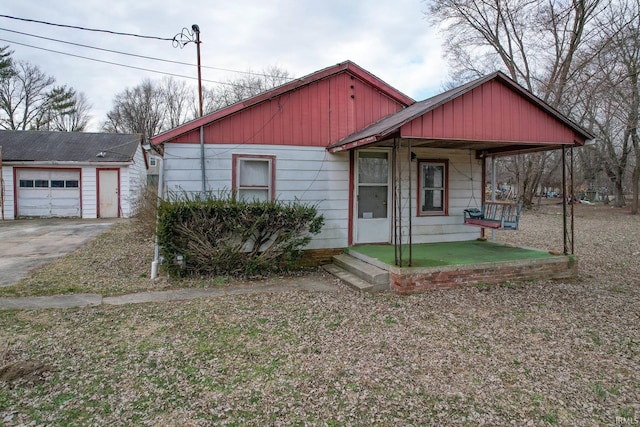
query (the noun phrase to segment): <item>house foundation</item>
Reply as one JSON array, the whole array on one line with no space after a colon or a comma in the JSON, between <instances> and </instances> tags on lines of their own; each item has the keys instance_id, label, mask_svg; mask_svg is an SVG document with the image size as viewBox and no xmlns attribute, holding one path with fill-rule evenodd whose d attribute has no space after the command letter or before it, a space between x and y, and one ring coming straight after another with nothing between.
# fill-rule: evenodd
<instances>
[{"instance_id":1,"label":"house foundation","mask_svg":"<svg viewBox=\"0 0 640 427\"><path fill-rule=\"evenodd\" d=\"M577 275L577 258L572 255L563 255L550 258L546 258L462 265L430 267L403 267L389 266L390 280L390 289L399 294L410 294L439 289L445 289L460 286L487 284L495 284L514 281L523 281L545 279L563 279L572 278Z\"/></svg>"}]
</instances>

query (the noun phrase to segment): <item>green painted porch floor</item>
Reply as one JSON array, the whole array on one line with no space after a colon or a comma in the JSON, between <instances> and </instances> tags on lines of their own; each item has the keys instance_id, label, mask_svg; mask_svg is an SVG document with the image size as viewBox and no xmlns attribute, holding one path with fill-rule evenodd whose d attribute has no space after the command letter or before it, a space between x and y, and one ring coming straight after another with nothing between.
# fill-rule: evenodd
<instances>
[{"instance_id":1,"label":"green painted porch floor","mask_svg":"<svg viewBox=\"0 0 640 427\"><path fill-rule=\"evenodd\" d=\"M412 267L430 267L450 265L472 264L488 262L499 262L553 257L554 255L544 251L507 246L487 241L474 240L472 241L414 244L412 250ZM391 265L395 265L394 245L362 245L346 249L351 250ZM407 264L409 251L408 245L403 245L403 265Z\"/></svg>"}]
</instances>

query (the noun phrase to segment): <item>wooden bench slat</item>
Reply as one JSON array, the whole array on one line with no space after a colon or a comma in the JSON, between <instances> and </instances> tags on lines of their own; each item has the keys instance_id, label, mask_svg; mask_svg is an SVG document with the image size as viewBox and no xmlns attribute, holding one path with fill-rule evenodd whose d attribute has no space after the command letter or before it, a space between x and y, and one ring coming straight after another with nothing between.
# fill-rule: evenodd
<instances>
[{"instance_id":1,"label":"wooden bench slat","mask_svg":"<svg viewBox=\"0 0 640 427\"><path fill-rule=\"evenodd\" d=\"M522 205L509 202L486 202L483 204L479 216L477 211L473 212L467 209L464 212L464 224L478 226L485 228L513 230L518 229L520 214L521 216Z\"/></svg>"}]
</instances>

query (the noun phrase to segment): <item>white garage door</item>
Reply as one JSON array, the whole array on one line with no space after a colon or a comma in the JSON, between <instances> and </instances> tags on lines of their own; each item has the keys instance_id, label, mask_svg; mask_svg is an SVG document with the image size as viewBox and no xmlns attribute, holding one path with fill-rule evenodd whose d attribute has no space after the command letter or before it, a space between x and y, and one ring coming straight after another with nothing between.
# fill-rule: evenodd
<instances>
[{"instance_id":1,"label":"white garage door","mask_svg":"<svg viewBox=\"0 0 640 427\"><path fill-rule=\"evenodd\" d=\"M33 170L23 169L17 171L17 215L21 217L81 217L80 202L80 171L58 170Z\"/></svg>"}]
</instances>

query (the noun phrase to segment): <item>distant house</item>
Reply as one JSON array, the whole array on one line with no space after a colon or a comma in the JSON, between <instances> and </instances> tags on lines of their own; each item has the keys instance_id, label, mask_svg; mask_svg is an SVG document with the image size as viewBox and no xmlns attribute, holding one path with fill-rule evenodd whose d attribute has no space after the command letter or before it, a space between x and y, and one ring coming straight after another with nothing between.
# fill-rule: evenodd
<instances>
[{"instance_id":1,"label":"distant house","mask_svg":"<svg viewBox=\"0 0 640 427\"><path fill-rule=\"evenodd\" d=\"M594 136L498 71L418 103L352 62L347 61L311 74L158 135L150 141L164 152L164 187L167 192L235 191L243 198L306 202L317 205L326 220L322 232L313 238L307 249L322 250L368 243L421 243L471 240L481 236L481 228L464 224L464 209L484 203L485 162L495 156L578 147Z\"/></svg>"},{"instance_id":2,"label":"distant house","mask_svg":"<svg viewBox=\"0 0 640 427\"><path fill-rule=\"evenodd\" d=\"M143 147L147 157L148 162L147 177L147 184L152 187L156 188L158 184L160 163L161 163L162 158L155 150L151 149L150 144L144 144Z\"/></svg>"},{"instance_id":3,"label":"distant house","mask_svg":"<svg viewBox=\"0 0 640 427\"><path fill-rule=\"evenodd\" d=\"M142 187L146 184L147 159L141 145L142 136L134 134L83 133L28 131L0 131L0 138L3 194L2 205L5 219L36 217L57 217L102 218L129 217L134 214Z\"/></svg>"}]
</instances>

